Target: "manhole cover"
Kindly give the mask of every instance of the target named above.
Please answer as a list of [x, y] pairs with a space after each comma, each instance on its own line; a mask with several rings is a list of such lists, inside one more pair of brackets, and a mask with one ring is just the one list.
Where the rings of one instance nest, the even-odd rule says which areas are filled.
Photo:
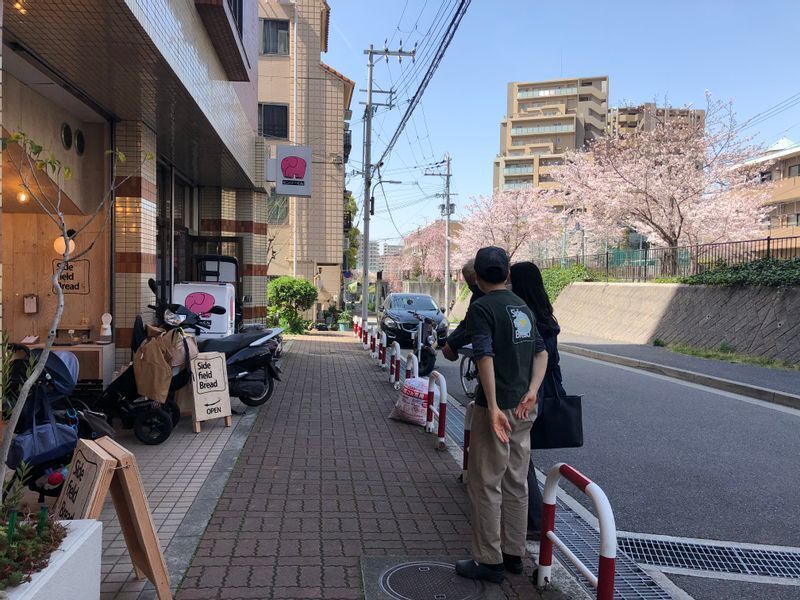
[[484, 586], [482, 582], [466, 579], [457, 575], [453, 564], [425, 561], [417, 561], [398, 564], [382, 574], [380, 581], [380, 588], [389, 597], [401, 600], [476, 600], [484, 598]]

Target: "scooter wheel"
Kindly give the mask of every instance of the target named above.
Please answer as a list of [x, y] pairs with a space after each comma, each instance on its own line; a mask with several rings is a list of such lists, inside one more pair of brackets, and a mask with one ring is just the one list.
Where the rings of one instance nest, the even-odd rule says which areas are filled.
[[177, 426], [180, 420], [181, 416], [180, 409], [175, 401], [167, 401], [164, 405], [164, 409], [168, 412], [171, 418], [171, 423], [173, 428]]
[[133, 427], [136, 437], [143, 443], [147, 445], [157, 445], [163, 442], [170, 436], [172, 429], [172, 420], [170, 415], [162, 409], [158, 408], [149, 408], [137, 412]]
[[245, 405], [253, 407], [261, 406], [269, 400], [273, 393], [274, 389], [274, 379], [267, 372], [265, 375], [265, 383], [264, 390], [259, 396], [239, 396], [239, 400]]
[[435, 369], [436, 353], [431, 348], [427, 347], [422, 350], [419, 368], [419, 377], [427, 377]]

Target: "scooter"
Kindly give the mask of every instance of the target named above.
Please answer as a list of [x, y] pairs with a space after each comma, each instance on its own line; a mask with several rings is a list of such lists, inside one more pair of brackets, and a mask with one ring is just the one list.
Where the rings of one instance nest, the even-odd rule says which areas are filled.
[[[276, 340], [282, 331], [280, 328], [252, 330], [219, 338], [198, 339], [198, 349], [202, 352], [220, 352], [225, 354], [230, 393], [247, 406], [259, 406], [268, 401], [274, 390], [274, 381], [280, 381], [280, 369], [273, 351], [277, 344]], [[151, 279], [147, 282], [156, 297], [157, 306], [150, 306], [156, 313], [157, 325], [167, 329], [178, 327], [192, 329], [199, 335], [204, 327], [204, 319], [182, 305], [166, 303], [159, 295], [155, 280]], [[214, 305], [210, 312], [214, 314], [224, 314], [225, 309]]]
[[433, 347], [437, 340], [436, 331], [436, 322], [432, 319], [413, 311], [412, 315], [420, 321], [414, 334], [415, 353], [419, 362], [419, 374], [421, 378], [427, 376], [435, 369], [436, 356], [436, 352]]

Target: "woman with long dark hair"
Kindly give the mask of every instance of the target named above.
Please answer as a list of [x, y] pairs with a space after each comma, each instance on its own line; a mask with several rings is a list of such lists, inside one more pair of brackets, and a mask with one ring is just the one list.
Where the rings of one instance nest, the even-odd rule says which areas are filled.
[[[519, 262], [510, 267], [510, 276], [513, 293], [522, 299], [532, 311], [536, 320], [536, 328], [544, 341], [548, 355], [548, 363], [545, 377], [539, 389], [539, 398], [565, 395], [559, 363], [559, 355], [557, 345], [557, 337], [560, 332], [560, 327], [553, 313], [553, 308], [546, 291], [541, 273], [538, 267], [533, 262]], [[536, 477], [532, 455], [528, 470], [529, 505], [528, 510], [528, 539], [539, 539], [541, 523], [542, 498]]]

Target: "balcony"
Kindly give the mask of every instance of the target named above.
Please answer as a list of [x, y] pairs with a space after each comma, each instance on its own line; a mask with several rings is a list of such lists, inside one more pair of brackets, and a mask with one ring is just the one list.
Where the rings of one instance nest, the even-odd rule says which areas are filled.
[[528, 127], [515, 127], [511, 129], [511, 136], [532, 135], [539, 135], [561, 133], [574, 132], [575, 128], [574, 124], [557, 124], [555, 125], [548, 125]]
[[243, 20], [243, 0], [194, 0], [196, 8], [213, 44], [228, 77], [232, 81], [249, 81], [249, 62], [242, 42]]
[[503, 184], [502, 189], [505, 190], [515, 190], [532, 188], [534, 184], [530, 181], [522, 181], [520, 182], [508, 182]]
[[352, 132], [349, 128], [344, 131], [343, 146], [343, 150], [344, 162], [347, 163], [349, 159], [349, 157], [352, 147]]
[[533, 166], [529, 165], [524, 166], [517, 166], [505, 167], [503, 173], [508, 176], [532, 175], [534, 171]]
[[517, 96], [518, 99], [543, 97], [554, 96], [559, 96], [574, 95], [578, 93], [578, 88], [573, 86], [574, 87], [564, 87], [540, 89], [519, 90]]

